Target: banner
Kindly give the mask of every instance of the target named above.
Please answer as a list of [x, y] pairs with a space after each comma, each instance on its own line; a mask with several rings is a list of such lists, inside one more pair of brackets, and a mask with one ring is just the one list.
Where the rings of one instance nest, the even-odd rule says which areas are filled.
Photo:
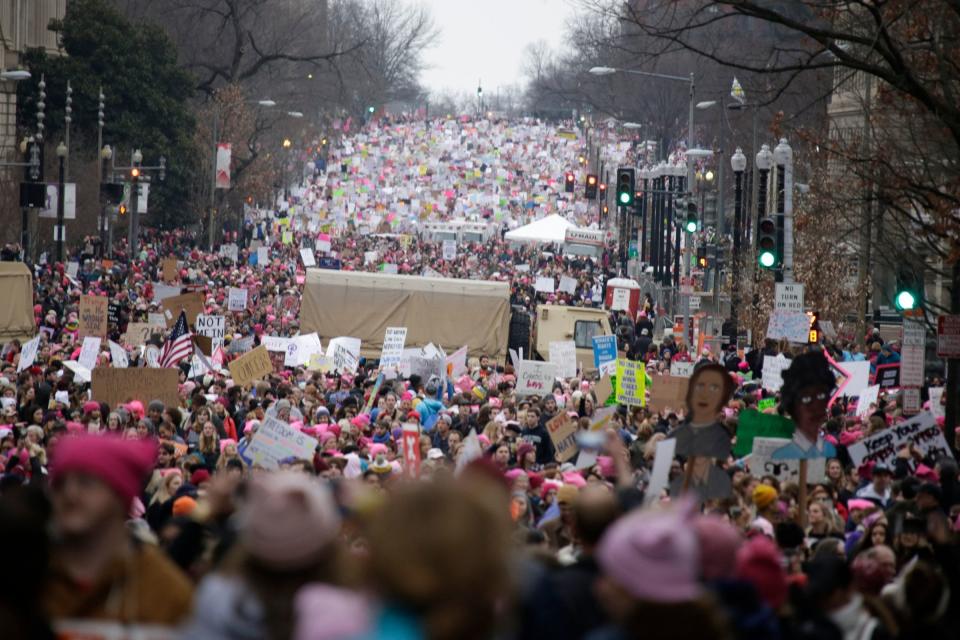
[[231, 186], [231, 175], [230, 171], [232, 150], [230, 143], [218, 143], [217, 146], [215, 187], [219, 189], [229, 189]]
[[307, 460], [312, 462], [315, 451], [318, 445], [317, 440], [293, 428], [287, 423], [272, 416], [266, 416], [245, 452], [245, 456], [252, 460], [254, 466], [260, 466], [266, 469], [274, 470], [278, 468], [280, 461], [287, 459]]
[[[905, 422], [893, 426], [848, 447], [848, 452], [856, 468], [869, 461], [893, 468], [899, 450], [908, 445], [915, 445], [924, 456], [929, 456], [936, 459], [942, 455], [953, 458], [945, 438], [932, 413], [924, 412]], [[915, 464], [911, 456], [908, 460], [912, 470]]]

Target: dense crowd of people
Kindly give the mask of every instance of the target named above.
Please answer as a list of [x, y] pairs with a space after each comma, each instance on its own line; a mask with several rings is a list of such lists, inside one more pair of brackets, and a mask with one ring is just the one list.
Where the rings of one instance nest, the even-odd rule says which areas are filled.
[[[122, 243], [109, 259], [87, 244], [75, 247], [66, 263], [32, 264], [37, 347], [33, 361], [22, 366], [25, 339], [4, 344], [0, 369], [0, 540], [8, 553], [0, 603], [0, 636], [7, 638], [536, 638], [925, 639], [955, 637], [960, 619], [960, 487], [953, 434], [943, 433], [941, 380], [923, 387], [923, 409], [952, 446], [944, 450], [913, 441], [898, 447], [891, 461], [861, 460], [856, 447], [912, 421], [897, 390], [884, 391], [866, 411], [840, 392], [826, 360], [896, 362], [898, 347], [871, 331], [861, 351], [854, 340], [802, 347], [769, 341], [753, 350], [692, 349], [682, 338], [654, 331], [658, 300], [648, 300], [636, 318], [612, 313], [623, 357], [647, 372], [645, 406], [618, 404], [611, 379], [592, 370], [555, 381], [548, 394], [519, 395], [516, 363], [471, 357], [458, 375], [384, 376], [377, 360], [363, 359], [351, 370], [282, 365], [248, 385], [234, 382], [226, 365], [268, 338], [298, 335], [304, 246], [346, 270], [380, 270], [388, 263], [404, 274], [510, 281], [514, 305], [561, 304], [601, 307], [605, 283], [614, 273], [610, 253], [591, 259], [505, 242], [502, 233], [512, 225], [559, 210], [584, 228], [598, 221], [576, 201], [561, 205], [563, 167], [575, 165], [577, 148], [554, 127], [535, 122], [467, 121], [379, 123], [343, 137], [331, 151], [326, 171], [297, 190], [283, 213], [251, 218], [236, 253], [205, 250], [187, 233], [147, 231], [138, 255], [128, 256]], [[159, 316], [170, 290], [202, 292], [204, 313], [225, 316], [225, 336], [200, 371], [193, 357], [179, 361], [176, 403], [145, 393], [109, 405], [94, 396], [79, 359], [80, 296], [104, 296], [114, 308], [95, 366], [118, 368], [117, 345], [131, 368], [148, 366], [150, 347], [162, 348], [171, 331]], [[742, 451], [747, 426], [761, 418], [806, 434], [800, 468]], [[461, 245], [453, 260], [420, 231], [422, 222], [456, 217], [483, 220], [495, 229], [487, 242]], [[256, 453], [269, 426], [278, 422], [316, 443], [307, 454], [266, 461]], [[673, 363], [691, 363], [686, 396], [654, 407], [652, 392], [669, 377]], [[574, 277], [575, 293], [538, 294], [532, 287], [536, 275]], [[762, 385], [765, 358], [789, 357], [778, 392]], [[576, 445], [573, 455], [551, 433], [572, 423]], [[247, 289], [246, 308], [229, 311], [229, 289]], [[134, 322], [157, 327], [139, 340], [126, 331]], [[169, 258], [177, 258], [176, 274], [164, 273]]]

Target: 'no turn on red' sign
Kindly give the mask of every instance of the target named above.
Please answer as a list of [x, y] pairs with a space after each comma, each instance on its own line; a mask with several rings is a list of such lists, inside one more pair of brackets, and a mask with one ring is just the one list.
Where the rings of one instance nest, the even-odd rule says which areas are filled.
[[937, 356], [947, 358], [960, 358], [960, 315], [940, 315], [937, 320]]

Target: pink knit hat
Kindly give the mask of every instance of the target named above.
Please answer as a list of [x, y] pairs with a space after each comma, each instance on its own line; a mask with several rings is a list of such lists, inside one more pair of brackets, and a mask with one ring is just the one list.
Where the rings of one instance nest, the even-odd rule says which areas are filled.
[[707, 581], [730, 578], [733, 574], [735, 569], [736, 552], [743, 542], [743, 538], [736, 528], [719, 517], [702, 515], [697, 517], [694, 522], [694, 528], [698, 539], [700, 552], [700, 574], [702, 579]]
[[124, 440], [110, 436], [79, 435], [61, 439], [52, 453], [51, 468], [51, 483], [55, 486], [67, 473], [76, 472], [94, 476], [108, 485], [121, 499], [125, 507], [129, 506], [142, 487], [143, 480], [154, 464], [157, 452], [157, 443], [152, 440]]
[[765, 536], [755, 536], [740, 548], [736, 555], [736, 577], [749, 582], [754, 585], [759, 596], [770, 606], [775, 610], [779, 609], [787, 598], [788, 586], [786, 572], [781, 562], [782, 557], [775, 543]]
[[610, 527], [601, 540], [597, 554], [599, 565], [605, 574], [638, 600], [666, 603], [676, 603], [694, 600], [700, 595], [701, 589], [698, 583], [699, 553], [696, 534], [690, 524], [690, 501], [683, 501], [680, 507], [667, 510], [638, 510], [624, 516]]

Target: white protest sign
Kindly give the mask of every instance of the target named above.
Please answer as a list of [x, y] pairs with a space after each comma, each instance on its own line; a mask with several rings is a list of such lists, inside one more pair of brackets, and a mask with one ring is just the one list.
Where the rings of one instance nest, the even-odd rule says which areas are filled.
[[561, 292], [572, 294], [575, 294], [577, 285], [577, 280], [569, 276], [563, 275], [561, 277], [558, 289]]
[[529, 360], [522, 360], [519, 369], [516, 386], [516, 395], [545, 395], [551, 393], [558, 373], [558, 367], [555, 363]]
[[332, 338], [328, 345], [326, 355], [334, 371], [341, 373], [354, 373], [359, 363], [361, 343], [360, 338], [346, 337]]
[[554, 277], [538, 276], [535, 282], [535, 291], [550, 294], [554, 293], [555, 289], [555, 282], [553, 278]]
[[617, 287], [619, 288], [614, 288], [611, 303], [611, 310], [625, 311], [629, 311], [630, 294], [630, 290]]
[[269, 247], [259, 247], [257, 250], [257, 264], [261, 267], [270, 264], [270, 251]]
[[921, 322], [905, 318], [903, 322], [902, 333], [901, 363], [900, 372], [900, 385], [904, 387], [922, 387], [925, 381], [924, 369], [926, 338], [926, 326]]
[[113, 341], [108, 341], [108, 344], [111, 356], [112, 365], [116, 368], [127, 368], [129, 364], [128, 358], [126, 352], [122, 346]]
[[31, 366], [35, 361], [39, 346], [41, 336], [39, 335], [24, 344], [22, 347], [18, 364], [17, 373]]
[[220, 245], [219, 255], [229, 259], [236, 264], [238, 257], [238, 248], [236, 244], [230, 243], [229, 244]]
[[[773, 475], [782, 483], [799, 483], [799, 459], [774, 460], [772, 456], [775, 451], [791, 443], [791, 439], [781, 438], [755, 437], [753, 441], [753, 448], [749, 458], [748, 465], [752, 476], [759, 478], [766, 475]], [[808, 459], [807, 482], [814, 483], [821, 481], [824, 477], [826, 457]]]
[[407, 327], [387, 327], [385, 333], [384, 341], [380, 359], [380, 367], [384, 368], [399, 367], [401, 360], [407, 333]]
[[791, 361], [782, 354], [776, 356], [765, 355], [763, 359], [762, 378], [762, 385], [764, 389], [774, 392], [779, 391], [783, 383], [781, 372], [790, 366]]
[[849, 375], [849, 379], [843, 388], [842, 395], [850, 397], [856, 397], [861, 395], [869, 385], [871, 361], [845, 361], [839, 364]]
[[861, 418], [865, 418], [871, 412], [871, 405], [874, 405], [874, 410], [877, 402], [880, 388], [879, 385], [873, 385], [868, 387], [865, 391], [860, 394], [858, 400], [856, 408], [856, 415]]
[[688, 378], [691, 377], [694, 369], [694, 363], [690, 362], [676, 362], [672, 361], [670, 368], [670, 375], [677, 377], [684, 377]]
[[468, 347], [464, 346], [446, 358], [446, 364], [451, 370], [451, 375], [454, 379], [458, 378], [467, 372], [467, 365]]
[[944, 387], [930, 387], [928, 392], [930, 411], [934, 416], [936, 418], [945, 418], [945, 408], [941, 403], [944, 392]]
[[[915, 445], [924, 456], [930, 456], [935, 459], [941, 456], [953, 457], [942, 432], [936, 422], [936, 418], [929, 412], [924, 412], [906, 421], [883, 430], [878, 433], [848, 447], [848, 452], [856, 468], [869, 460], [893, 468], [899, 450], [906, 445]], [[908, 462], [913, 468], [914, 464], [912, 459]]]
[[451, 261], [456, 259], [457, 255], [457, 244], [455, 240], [444, 240], [442, 246], [442, 251], [443, 259], [447, 261]]
[[331, 252], [331, 241], [329, 237], [323, 238], [322, 237], [317, 239], [316, 244], [316, 250], [327, 253]]
[[228, 310], [232, 312], [241, 312], [245, 310], [247, 306], [248, 292], [247, 288], [238, 288], [230, 287], [228, 290]]
[[774, 309], [779, 310], [796, 313], [804, 313], [804, 285], [799, 283], [775, 283], [775, 292]]
[[291, 367], [304, 366], [308, 364], [312, 355], [316, 354], [323, 355], [322, 345], [318, 333], [314, 332], [309, 334], [296, 336], [288, 341], [284, 362], [284, 366]]
[[300, 460], [312, 460], [318, 443], [317, 440], [293, 428], [288, 424], [272, 416], [266, 416], [261, 426], [255, 434], [252, 441], [245, 452], [245, 456], [251, 459], [254, 465], [261, 466], [267, 469], [277, 469], [281, 460], [292, 458]]
[[553, 341], [549, 343], [549, 361], [557, 365], [557, 376], [567, 379], [576, 377], [577, 373], [576, 350], [576, 345], [574, 341]]
[[148, 312], [148, 324], [154, 327], [156, 327], [158, 332], [164, 331], [166, 326], [166, 321], [164, 316], [162, 313], [158, 313]]
[[316, 262], [314, 254], [312, 249], [308, 248], [301, 248], [300, 253], [301, 257], [304, 267], [308, 268], [316, 266]]
[[79, 263], [75, 261], [68, 261], [66, 272], [70, 277], [75, 279], [77, 276], [79, 268]]
[[88, 370], [93, 370], [96, 366], [97, 356], [99, 352], [101, 341], [100, 337], [87, 336], [83, 340], [80, 354], [76, 362]]
[[211, 349], [215, 350], [222, 347], [224, 343], [225, 331], [225, 316], [213, 315], [197, 314], [195, 322], [195, 334], [211, 338]]
[[252, 335], [232, 340], [228, 349], [228, 353], [233, 354], [242, 354], [251, 350], [254, 345], [255, 336]]
[[810, 318], [804, 313], [779, 310], [775, 310], [770, 314], [766, 337], [778, 340], [783, 339], [797, 343], [807, 343], [809, 338]]
[[645, 492], [645, 505], [650, 505], [659, 500], [664, 489], [668, 486], [670, 469], [674, 456], [677, 440], [674, 438], [662, 440], [657, 442], [653, 467], [648, 485]]
[[[157, 283], [153, 283], [153, 302], [161, 302], [166, 299], [180, 295], [182, 289], [178, 286], [173, 286]], [[161, 325], [166, 326], [165, 321]]]
[[267, 351], [280, 352], [286, 352], [290, 339], [285, 337], [271, 336], [261, 336], [261, 345], [265, 347]]
[[364, 264], [371, 264], [376, 262], [378, 255], [376, 251], [364, 251]]

